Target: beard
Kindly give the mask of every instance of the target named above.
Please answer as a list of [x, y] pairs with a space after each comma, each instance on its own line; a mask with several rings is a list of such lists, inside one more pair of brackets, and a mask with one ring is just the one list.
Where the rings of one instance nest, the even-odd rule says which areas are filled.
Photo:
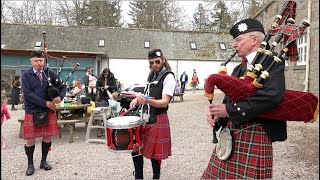
[[159, 68], [155, 67], [157, 68], [153, 68], [154, 72], [160, 73], [159, 72], [163, 69], [164, 65], [163, 62]]

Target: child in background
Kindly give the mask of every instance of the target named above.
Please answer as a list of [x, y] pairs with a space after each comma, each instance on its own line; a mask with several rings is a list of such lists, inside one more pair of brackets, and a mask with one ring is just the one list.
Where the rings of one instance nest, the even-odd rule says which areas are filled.
[[180, 82], [179, 80], [176, 80], [175, 90], [174, 93], [176, 94], [180, 94], [181, 93]]
[[[2, 94], [1, 95], [1, 127], [2, 129], [2, 125], [4, 121], [10, 119], [11, 117], [9, 113], [6, 104], [7, 106], [8, 99], [6, 95]], [[1, 135], [1, 148], [6, 148], [7, 145], [6, 144], [5, 138]]]
[[88, 77], [89, 75], [89, 80], [88, 93], [91, 94], [91, 93], [96, 94], [97, 92], [96, 86], [97, 78], [92, 75], [91, 75], [87, 73]]

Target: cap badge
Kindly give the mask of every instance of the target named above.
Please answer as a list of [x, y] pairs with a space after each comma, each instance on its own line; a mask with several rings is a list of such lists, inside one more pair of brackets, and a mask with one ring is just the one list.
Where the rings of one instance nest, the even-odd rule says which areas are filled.
[[158, 50], [156, 53], [157, 56], [161, 56], [161, 54]]
[[242, 23], [238, 25], [238, 30], [241, 32], [243, 32], [247, 30], [248, 28], [248, 26], [244, 23]]

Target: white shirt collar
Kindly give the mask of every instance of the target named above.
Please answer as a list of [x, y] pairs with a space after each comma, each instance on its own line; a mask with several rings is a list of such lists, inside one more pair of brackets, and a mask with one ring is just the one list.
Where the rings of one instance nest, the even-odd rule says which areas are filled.
[[246, 63], [250, 64], [251, 64], [251, 63], [256, 55], [257, 53], [258, 52], [253, 52], [249, 54], [246, 56], [246, 58], [248, 62]]
[[[37, 71], [33, 68], [33, 72], [36, 74]], [[43, 71], [43, 69], [41, 69], [40, 72], [41, 74]]]

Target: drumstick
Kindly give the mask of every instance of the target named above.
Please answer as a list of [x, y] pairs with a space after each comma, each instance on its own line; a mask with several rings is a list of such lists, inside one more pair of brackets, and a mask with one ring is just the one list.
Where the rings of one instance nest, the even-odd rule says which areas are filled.
[[132, 110], [136, 108], [139, 104], [134, 105], [136, 106], [130, 108], [124, 112], [119, 115], [119, 117], [123, 116]]
[[[129, 93], [121, 93], [121, 96], [135, 98], [137, 95]], [[154, 97], [148, 96], [142, 96], [146, 99], [154, 99]]]

